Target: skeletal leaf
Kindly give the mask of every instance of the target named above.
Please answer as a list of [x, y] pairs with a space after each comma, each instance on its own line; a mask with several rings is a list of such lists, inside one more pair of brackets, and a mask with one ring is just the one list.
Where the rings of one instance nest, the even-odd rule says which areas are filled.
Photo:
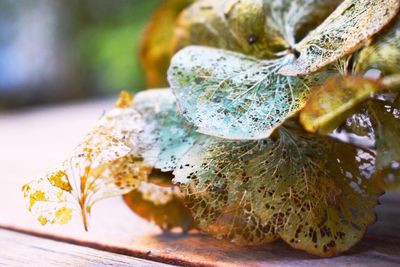
[[75, 200], [71, 193], [72, 189], [63, 172], [64, 171], [57, 171], [47, 175], [48, 179], [44, 178], [33, 181], [23, 186], [24, 197], [25, 197], [28, 210], [35, 216], [42, 225], [49, 223], [56, 224], [54, 223], [65, 224], [72, 218], [74, 212], [77, 208], [75, 204]]
[[153, 184], [143, 183], [138, 188], [125, 195], [124, 196], [124, 200], [135, 213], [159, 226], [163, 231], [168, 231], [174, 228], [181, 228], [184, 233], [196, 227], [189, 210], [184, 205], [182, 199], [183, 196], [178, 187], [161, 187]]
[[262, 61], [237, 53], [211, 48], [192, 46], [184, 49], [174, 56], [168, 74], [170, 84], [176, 96], [181, 113], [191, 122], [197, 126], [199, 132], [229, 139], [255, 139], [266, 138], [289, 117], [293, 115], [302, 108], [309, 94], [309, 87], [321, 83], [325, 74], [303, 78], [281, 76], [276, 73], [278, 69], [292, 60], [291, 56], [271, 61]]
[[139, 153], [147, 164], [163, 171], [171, 171], [175, 169], [176, 163], [191, 146], [202, 138], [196, 131], [194, 127], [187, 122], [178, 112], [176, 104], [175, 97], [170, 89], [160, 89], [158, 90], [150, 90], [142, 92], [136, 95], [134, 99], [134, 107], [142, 116], [144, 120], [144, 124], [143, 131], [140, 135], [139, 146]]
[[327, 137], [319, 137], [296, 132], [290, 132], [284, 128], [280, 128], [278, 141], [269, 140], [241, 142], [216, 139], [202, 146], [195, 146], [184, 157], [175, 171], [175, 182], [180, 184], [186, 195], [185, 200], [200, 228], [209, 233], [241, 243], [254, 244], [271, 242], [280, 237], [292, 246], [320, 256], [331, 256], [346, 250], [360, 240], [369, 224], [373, 223], [375, 219], [373, 209], [381, 192], [376, 187], [371, 178], [373, 167], [373, 156], [369, 152], [358, 149]]
[[327, 134], [338, 127], [343, 122], [354, 113], [355, 109], [363, 102], [374, 95], [382, 86], [376, 81], [357, 76], [349, 76], [345, 77], [341, 76], [335, 76], [328, 79], [323, 85], [312, 92], [305, 106], [300, 114], [300, 121], [306, 130], [312, 132], [317, 132], [323, 134]]
[[[331, 256], [347, 250], [355, 244], [363, 237], [368, 225], [374, 223], [376, 219], [373, 209], [377, 203], [377, 199], [382, 193], [371, 178], [373, 170], [374, 157], [370, 152], [350, 146], [328, 138], [302, 135], [298, 139], [294, 138], [296, 144], [293, 148], [289, 146], [286, 151], [293, 151], [296, 146], [302, 154], [291, 153], [290, 159], [281, 165], [283, 174], [288, 168], [293, 175], [288, 175], [287, 182], [300, 176], [295, 186], [289, 188], [286, 192], [281, 191], [280, 198], [273, 197], [271, 201], [291, 208], [286, 208], [286, 214], [282, 220], [285, 227], [280, 233], [281, 238], [295, 248], [300, 249], [319, 256]], [[290, 162], [295, 162], [299, 160], [292, 167]]]
[[71, 155], [56, 172], [48, 174], [46, 177], [30, 183], [23, 187], [24, 195], [28, 205], [28, 209], [38, 216], [39, 221], [43, 224], [47, 222], [53, 223], [57, 222], [64, 223], [70, 219], [74, 210], [78, 209], [82, 215], [85, 228], [87, 228], [87, 215], [90, 214], [91, 208], [96, 202], [104, 198], [125, 194], [139, 185], [141, 181], [145, 181], [151, 170], [141, 159], [130, 154], [132, 147], [136, 146], [138, 141], [138, 135], [142, 128], [140, 115], [129, 107], [129, 96], [123, 92], [117, 107], [102, 117], [76, 148]]
[[362, 49], [357, 59], [355, 68], [358, 73], [362, 73], [370, 69], [378, 69], [383, 72], [383, 75], [396, 74], [400, 73], [400, 20], [398, 17], [395, 24], [383, 32], [376, 38], [366, 48]]
[[175, 52], [188, 45], [201, 45], [225, 49], [244, 53], [259, 58], [270, 59], [283, 52], [295, 43], [295, 39], [301, 37], [311, 29], [317, 26], [327, 16], [331, 13], [342, 0], [331, 0], [327, 1], [319, 0], [275, 0], [271, 1], [255, 0], [226, 0], [220, 1], [200, 0], [189, 7], [180, 15], [174, 35]]
[[179, 183], [186, 194], [185, 200], [201, 230], [238, 242], [252, 244], [271, 242], [279, 237], [292, 246], [320, 256], [331, 256], [347, 250], [361, 239], [368, 225], [376, 221], [373, 209], [381, 192], [377, 188], [371, 178], [373, 167], [373, 155], [367, 152], [327, 137], [321, 137], [288, 130], [281, 126], [277, 141], [268, 140], [241, 142], [215, 139], [202, 146], [195, 146], [184, 157], [175, 171], [175, 182]]
[[400, 184], [400, 101], [398, 98], [391, 102], [387, 101], [385, 102], [379, 101], [370, 101], [367, 106], [370, 114], [375, 135], [377, 155], [376, 156], [376, 162], [377, 176], [382, 179], [385, 188], [399, 188]]
[[355, 51], [366, 43], [372, 36], [376, 34], [398, 14], [400, 6], [399, 0], [345, 0], [324, 22], [301, 41], [295, 48], [300, 54], [299, 58], [293, 63], [282, 68], [279, 72], [284, 75], [304, 75], [312, 73], [350, 53]]
[[150, 88], [166, 86], [167, 84], [167, 80], [166, 75], [170, 60], [174, 52], [171, 46], [173, 35], [173, 31], [177, 17], [184, 8], [194, 2], [194, 0], [167, 0], [162, 3], [153, 14], [142, 35], [142, 38], [140, 46], [140, 59], [146, 74], [147, 86]]
[[217, 237], [227, 239], [242, 244], [252, 244], [271, 243], [279, 237], [275, 232], [270, 230], [269, 221], [263, 221], [251, 211], [255, 204], [247, 193], [243, 193], [240, 187], [244, 180], [252, 178], [246, 176], [246, 164], [253, 154], [268, 145], [269, 141], [239, 142], [210, 138], [206, 144], [196, 145], [183, 157], [174, 173], [175, 177], [173, 181], [180, 185], [185, 195], [185, 204], [190, 209], [195, 220], [201, 230]]

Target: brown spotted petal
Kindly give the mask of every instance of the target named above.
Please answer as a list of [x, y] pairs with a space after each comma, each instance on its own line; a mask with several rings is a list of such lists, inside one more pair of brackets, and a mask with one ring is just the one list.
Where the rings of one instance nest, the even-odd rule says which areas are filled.
[[398, 14], [400, 6], [400, 1], [396, 0], [345, 0], [324, 22], [301, 41], [301, 42], [294, 47], [301, 54], [295, 62], [284, 67], [280, 70], [280, 74], [293, 76], [310, 74], [345, 56], [355, 51], [367, 42], [371, 37], [377, 33], [394, 18]]
[[296, 143], [286, 146], [287, 156], [284, 150], [281, 156], [282, 164], [271, 168], [276, 170], [275, 180], [283, 176], [283, 181], [276, 180], [278, 186], [268, 189], [274, 195], [264, 200], [274, 206], [276, 211], [280, 209], [279, 216], [282, 227], [279, 234], [282, 239], [293, 247], [318, 256], [327, 257], [341, 253], [349, 249], [362, 239], [368, 226], [376, 221], [374, 210], [378, 198], [382, 193], [371, 178], [373, 170], [374, 156], [369, 152], [340, 142], [327, 137], [319, 137], [312, 135], [300, 134], [292, 140]]
[[253, 212], [259, 203], [252, 198], [252, 193], [243, 191], [241, 187], [244, 182], [252, 177], [246, 176], [246, 165], [250, 156], [270, 143], [268, 141], [252, 142], [237, 142], [210, 138], [207, 143], [193, 146], [183, 158], [174, 173], [175, 177], [173, 181], [179, 184], [185, 196], [185, 204], [190, 210], [196, 222], [201, 230], [218, 238], [224, 238], [240, 244], [260, 244], [274, 242], [278, 237], [277, 232], [269, 220], [263, 220]]
[[373, 170], [373, 155], [367, 151], [358, 149], [330, 138], [311, 135], [280, 128], [277, 141], [268, 140], [241, 142], [215, 139], [202, 146], [195, 146], [184, 157], [175, 172], [175, 181], [179, 184], [186, 194], [185, 200], [200, 228], [205, 232], [243, 244], [259, 244], [272, 242], [279, 237], [292, 246], [320, 256], [331, 256], [347, 250], [361, 239], [368, 225], [375, 221], [375, 215], [373, 211], [380, 193], [371, 178]]

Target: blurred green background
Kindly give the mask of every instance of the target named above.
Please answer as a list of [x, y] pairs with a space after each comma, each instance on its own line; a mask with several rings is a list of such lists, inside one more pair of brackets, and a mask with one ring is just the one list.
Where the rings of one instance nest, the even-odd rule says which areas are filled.
[[133, 92], [140, 90], [144, 85], [143, 75], [138, 60], [138, 44], [144, 25], [161, 0], [0, 0], [0, 109], [7, 109], [93, 97], [102, 97], [107, 95], [114, 94], [123, 89]]

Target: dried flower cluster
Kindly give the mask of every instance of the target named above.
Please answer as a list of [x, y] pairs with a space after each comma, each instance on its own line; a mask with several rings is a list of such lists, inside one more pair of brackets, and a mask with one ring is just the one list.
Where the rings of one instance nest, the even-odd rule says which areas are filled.
[[103, 117], [59, 169], [43, 178], [25, 185], [23, 189], [29, 210], [33, 212], [41, 223], [66, 223], [77, 213], [82, 215], [85, 227], [92, 205], [103, 198], [125, 194], [124, 199], [134, 212], [154, 222], [164, 230], [180, 227], [184, 231], [196, 229], [242, 244], [262, 244], [281, 239], [293, 247], [318, 256], [327, 257], [346, 251], [361, 239], [369, 225], [376, 221], [374, 209], [385, 190], [399, 188], [400, 181], [400, 0], [197, 0], [168, 0], [160, 7], [149, 24], [141, 47], [141, 55], [150, 86], [170, 88], [144, 91], [132, 98], [123, 91], [115, 108]]

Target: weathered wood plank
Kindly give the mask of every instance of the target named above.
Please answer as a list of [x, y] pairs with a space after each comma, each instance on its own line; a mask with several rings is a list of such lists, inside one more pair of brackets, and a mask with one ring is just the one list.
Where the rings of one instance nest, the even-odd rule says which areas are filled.
[[281, 241], [271, 245], [254, 247], [240, 247], [233, 244], [198, 234], [185, 235], [173, 234], [163, 234], [159, 229], [136, 216], [127, 208], [120, 198], [107, 200], [94, 207], [89, 233], [84, 232], [79, 222], [64, 227], [50, 226], [43, 227], [26, 211], [20, 187], [30, 179], [41, 175], [62, 161], [73, 147], [101, 114], [104, 108], [112, 105], [103, 101], [91, 103], [22, 112], [0, 116], [0, 226], [17, 229], [40, 235], [110, 251], [160, 261], [184, 264], [195, 264], [229, 266], [361, 266], [400, 266], [400, 198], [396, 196], [383, 197], [382, 204], [378, 210], [379, 222], [372, 227], [363, 241], [345, 255], [330, 259], [321, 259], [310, 256], [300, 251], [295, 251]]
[[16, 266], [20, 267], [25, 266], [56, 266], [65, 267], [69, 266], [73, 267], [80, 266], [136, 266], [140, 267], [151, 266], [172, 266], [166, 264], [145, 260], [123, 255], [102, 251], [47, 239], [40, 238], [18, 233], [4, 230], [0, 230], [0, 266]]

